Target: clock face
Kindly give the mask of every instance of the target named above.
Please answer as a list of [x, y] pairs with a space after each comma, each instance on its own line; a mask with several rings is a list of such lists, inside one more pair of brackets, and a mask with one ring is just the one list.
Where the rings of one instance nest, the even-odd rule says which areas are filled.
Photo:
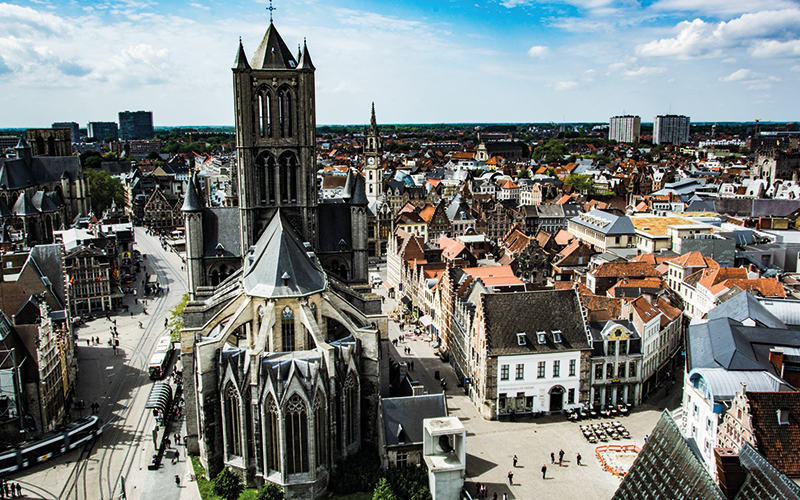
[[373, 157], [369, 157], [367, 161], [369, 165], [373, 165], [375, 162], [375, 158]]

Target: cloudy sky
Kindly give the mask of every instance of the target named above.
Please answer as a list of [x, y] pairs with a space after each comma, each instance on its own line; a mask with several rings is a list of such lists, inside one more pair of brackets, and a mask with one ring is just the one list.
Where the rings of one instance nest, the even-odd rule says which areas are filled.
[[[317, 124], [355, 124], [368, 122], [371, 101], [375, 102], [379, 123], [604, 121], [617, 114], [636, 114], [649, 123], [656, 114], [687, 114], [695, 121], [800, 121], [800, 2], [796, 0], [382, 0], [275, 0], [274, 23], [290, 49], [306, 40], [316, 69]], [[233, 124], [231, 67], [240, 37], [250, 57], [270, 24], [266, 1], [233, 2], [156, 0], [91, 1], [77, 0], [19, 0], [0, 5], [0, 127], [45, 127], [56, 121], [117, 121], [118, 110], [153, 110], [155, 126]]]

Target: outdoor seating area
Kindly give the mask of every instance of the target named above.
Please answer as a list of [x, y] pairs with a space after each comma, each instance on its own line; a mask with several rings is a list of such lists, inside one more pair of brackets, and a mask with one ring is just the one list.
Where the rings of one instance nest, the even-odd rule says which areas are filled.
[[587, 409], [580, 409], [565, 411], [568, 421], [576, 421], [588, 419], [603, 418], [615, 418], [629, 415], [632, 405], [628, 404], [615, 405], [617, 406], [609, 405], [603, 409], [599, 409], [594, 406], [591, 406]]
[[580, 427], [584, 436], [590, 443], [607, 442], [610, 440], [630, 439], [630, 434], [624, 426], [618, 421], [613, 422], [608, 422], [596, 423], [588, 425], [581, 425]]

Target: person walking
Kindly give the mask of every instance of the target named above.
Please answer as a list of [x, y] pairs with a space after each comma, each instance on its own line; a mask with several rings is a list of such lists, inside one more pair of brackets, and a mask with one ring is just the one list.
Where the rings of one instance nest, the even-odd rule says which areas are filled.
[[576, 461], [577, 459], [577, 465], [580, 466], [581, 466], [581, 460], [582, 458], [580, 454], [577, 454]]
[[559, 453], [559, 466], [562, 466], [563, 457], [565, 453], [564, 452], [562, 448]]
[[551, 464], [555, 464], [555, 453], [553, 452], [551, 452], [550, 456], [551, 460]]
[[513, 471], [509, 471], [508, 474], [509, 485], [513, 485]]
[[494, 492], [493, 496], [493, 500], [498, 500], [497, 492]]
[[546, 464], [543, 464], [542, 468], [541, 469], [542, 475], [544, 480], [545, 478], [546, 480], [546, 473], [547, 469]]
[[516, 455], [514, 455], [513, 458], [513, 467], [515, 468], [517, 467], [518, 459]]
[[22, 496], [22, 488], [20, 484], [18, 483], [16, 484], [17, 496], [20, 497]]
[[180, 487], [180, 476], [176, 474], [174, 479], [177, 486]]
[[508, 498], [507, 493], [504, 493], [503, 496], [503, 500], [508, 500]]

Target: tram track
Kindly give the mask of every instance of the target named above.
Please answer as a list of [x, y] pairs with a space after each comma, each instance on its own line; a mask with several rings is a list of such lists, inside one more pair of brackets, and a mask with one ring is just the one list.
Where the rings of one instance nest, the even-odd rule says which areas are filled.
[[[98, 486], [101, 500], [112, 499], [120, 483], [121, 474], [129, 475], [133, 464], [131, 456], [140, 445], [144, 432], [148, 415], [147, 411], [142, 408], [134, 426], [129, 429], [131, 436], [127, 445], [118, 450], [117, 444], [124, 431], [132, 410], [141, 390], [146, 384], [148, 357], [162, 331], [157, 320], [168, 311], [166, 291], [161, 298], [151, 300], [156, 301], [149, 314], [149, 319], [137, 342], [133, 345], [126, 343], [121, 345], [131, 362], [118, 372], [113, 386], [104, 397], [108, 403], [102, 408], [99, 416], [104, 423], [102, 436], [84, 446], [60, 494], [52, 498], [66, 499], [74, 496], [75, 500], [96, 497], [98, 490], [90, 490], [90, 484], [94, 483]], [[170, 272], [175, 285], [183, 285], [175, 288], [185, 289], [185, 281], [177, 267], [167, 258], [158, 258], [147, 261], [154, 271], [163, 281]], [[88, 467], [95, 443], [102, 443], [102, 452], [95, 468]], [[136, 375], [132, 382], [128, 396], [121, 400], [119, 398], [127, 384], [131, 383], [130, 375]], [[152, 247], [158, 243], [147, 237], [140, 240], [141, 246]], [[147, 248], [149, 256], [156, 255], [159, 250]], [[96, 484], [90, 472], [96, 471]], [[119, 471], [114, 471], [116, 464], [119, 464]], [[115, 412], [116, 405], [122, 406]]]

